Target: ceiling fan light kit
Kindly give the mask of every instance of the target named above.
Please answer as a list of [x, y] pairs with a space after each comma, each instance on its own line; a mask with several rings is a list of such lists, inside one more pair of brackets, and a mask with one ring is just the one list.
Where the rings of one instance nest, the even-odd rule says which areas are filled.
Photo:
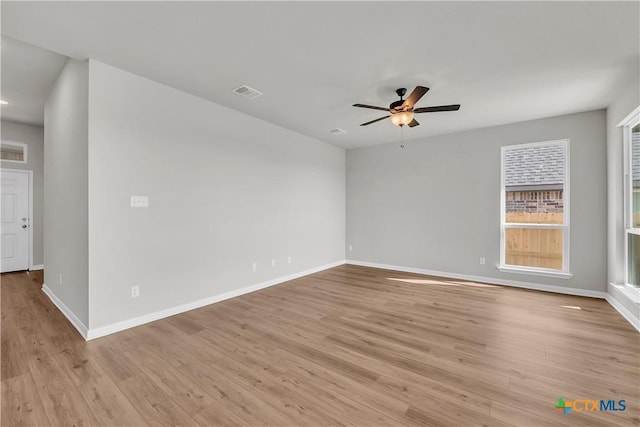
[[407, 125], [413, 121], [414, 117], [414, 113], [411, 111], [400, 111], [402, 112], [393, 113], [390, 118], [391, 123], [395, 125], [401, 127]]
[[400, 88], [396, 90], [396, 93], [401, 99], [390, 104], [389, 108], [380, 107], [363, 104], [353, 104], [354, 107], [373, 109], [383, 111], [387, 111], [391, 114], [362, 124], [360, 126], [366, 126], [384, 119], [389, 118], [393, 125], [401, 127], [406, 125], [410, 127], [418, 126], [420, 124], [414, 119], [414, 114], [421, 113], [444, 111], [456, 111], [460, 109], [460, 104], [447, 105], [443, 106], [425, 107], [414, 109], [415, 103], [430, 89], [422, 86], [416, 86], [407, 99], [403, 101], [403, 98], [406, 93], [406, 88]]

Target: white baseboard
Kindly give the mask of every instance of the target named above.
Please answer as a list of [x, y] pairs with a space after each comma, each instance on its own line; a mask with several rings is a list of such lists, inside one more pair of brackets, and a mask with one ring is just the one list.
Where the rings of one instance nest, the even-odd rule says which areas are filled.
[[640, 292], [634, 289], [632, 290], [629, 285], [617, 284], [610, 282], [609, 285], [617, 290], [617, 292], [621, 293], [634, 304], [640, 304]]
[[[638, 305], [640, 304], [637, 291], [633, 291], [627, 286], [623, 284], [618, 284], [610, 282], [608, 290], [607, 299], [610, 305], [616, 309], [632, 326], [640, 332], [640, 319], [639, 317], [640, 313], [636, 314], [630, 311], [621, 303], [620, 298], [627, 299], [631, 304]], [[610, 291], [615, 290], [615, 293]]]
[[462, 274], [432, 270], [368, 262], [352, 260], [346, 260], [347, 264], [363, 266], [414, 273], [478, 282], [498, 285], [516, 287], [558, 293], [605, 299], [607, 294], [604, 292], [565, 287], [561, 287], [543, 284], [510, 280], [506, 280], [488, 277]]
[[38, 270], [43, 270], [44, 268], [45, 267], [41, 264], [39, 265], [35, 265], [31, 266], [29, 270], [31, 271]]
[[105, 336], [110, 334], [158, 320], [205, 306], [256, 291], [311, 274], [338, 266], [343, 265], [346, 261], [339, 261], [313, 268], [289, 275], [281, 277], [227, 292], [188, 303], [176, 306], [130, 319], [105, 326], [88, 330], [85, 339], [90, 340]]
[[49, 298], [52, 302], [65, 316], [70, 322], [78, 331], [85, 340], [87, 339], [88, 335], [88, 329], [80, 319], [60, 300], [46, 284], [42, 284], [42, 290]]
[[614, 298], [605, 292], [553, 286], [535, 283], [506, 280], [487, 277], [446, 272], [408, 267], [352, 260], [343, 260], [335, 262], [235, 290], [166, 309], [113, 324], [89, 330], [65, 304], [43, 283], [42, 290], [87, 341], [157, 320], [256, 291], [341, 265], [348, 264], [421, 274], [507, 286], [596, 298], [603, 298], [640, 332], [640, 321]]
[[640, 332], [640, 320], [636, 317], [612, 296], [608, 293], [606, 297], [607, 302], [621, 314], [634, 328]]

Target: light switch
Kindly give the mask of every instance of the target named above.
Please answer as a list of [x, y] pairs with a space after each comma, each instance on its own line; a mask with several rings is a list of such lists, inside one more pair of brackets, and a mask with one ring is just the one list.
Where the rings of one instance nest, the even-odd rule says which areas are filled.
[[148, 196], [131, 196], [131, 207], [144, 207], [144, 208], [148, 207]]

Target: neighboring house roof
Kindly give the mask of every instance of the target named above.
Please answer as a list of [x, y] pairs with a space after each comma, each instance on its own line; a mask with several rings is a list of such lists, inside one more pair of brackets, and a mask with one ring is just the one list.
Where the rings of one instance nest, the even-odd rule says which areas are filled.
[[640, 132], [633, 132], [632, 135], [632, 169], [633, 171], [632, 178], [634, 182], [634, 187], [640, 186]]
[[562, 184], [564, 181], [564, 150], [562, 146], [558, 145], [550, 145], [508, 150], [505, 153], [505, 186], [510, 187], [551, 185], [556, 184]]

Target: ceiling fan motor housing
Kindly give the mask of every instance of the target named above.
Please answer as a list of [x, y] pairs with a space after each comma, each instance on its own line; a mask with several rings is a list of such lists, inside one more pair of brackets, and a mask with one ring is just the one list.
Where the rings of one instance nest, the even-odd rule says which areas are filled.
[[[405, 88], [397, 88], [396, 93], [400, 98], [401, 99], [390, 104], [390, 110], [401, 111], [402, 110], [401, 106], [402, 106], [404, 102], [403, 98], [406, 93], [407, 89]], [[393, 115], [394, 112], [395, 111], [391, 111]]]
[[403, 100], [399, 100], [390, 104], [390, 110], [399, 110], [402, 108], [400, 108], [404, 102]]

